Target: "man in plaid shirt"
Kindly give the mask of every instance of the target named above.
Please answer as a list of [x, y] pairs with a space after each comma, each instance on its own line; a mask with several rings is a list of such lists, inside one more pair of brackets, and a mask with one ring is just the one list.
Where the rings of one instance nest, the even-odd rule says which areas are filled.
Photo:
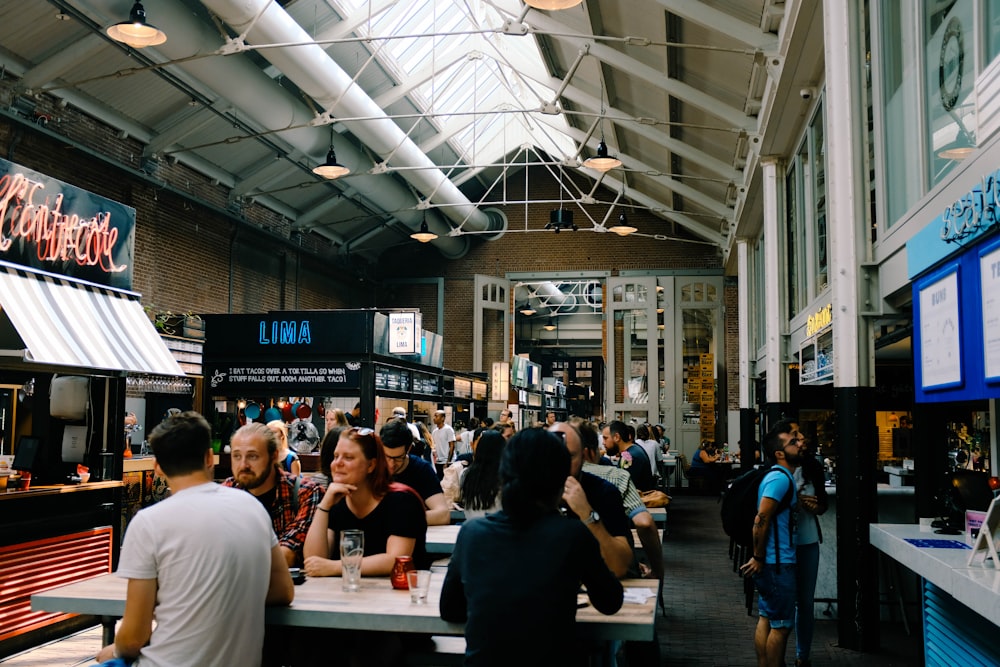
[[247, 490], [261, 502], [270, 515], [279, 546], [289, 567], [302, 567], [302, 548], [316, 508], [325, 494], [325, 488], [311, 479], [292, 475], [280, 469], [277, 458], [279, 446], [276, 433], [263, 424], [249, 423], [235, 432], [231, 440], [231, 464], [233, 475], [224, 481], [223, 485]]

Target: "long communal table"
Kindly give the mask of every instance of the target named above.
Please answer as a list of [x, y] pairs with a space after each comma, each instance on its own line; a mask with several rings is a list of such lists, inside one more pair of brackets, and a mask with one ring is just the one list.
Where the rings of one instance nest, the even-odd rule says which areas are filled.
[[[442, 621], [438, 611], [443, 575], [437, 572], [433, 577], [427, 605], [411, 605], [408, 591], [393, 589], [387, 577], [362, 578], [362, 591], [355, 593], [343, 592], [340, 577], [310, 578], [295, 588], [295, 599], [289, 607], [268, 607], [265, 621], [270, 625], [321, 628], [356, 629], [458, 636], [464, 635], [464, 625]], [[32, 610], [99, 615], [103, 618], [106, 642], [113, 638], [115, 621], [124, 614], [127, 580], [108, 574], [34, 594], [31, 599]], [[626, 602], [618, 613], [608, 616], [601, 614], [588, 604], [577, 611], [577, 626], [581, 635], [601, 640], [648, 640], [653, 638], [657, 582], [650, 579], [622, 580], [629, 597], [642, 597], [645, 602]]]
[[[428, 526], [426, 534], [426, 549], [429, 554], [451, 554], [454, 550], [455, 545], [461, 524]], [[636, 530], [632, 529], [633, 548], [642, 549], [643, 547]]]

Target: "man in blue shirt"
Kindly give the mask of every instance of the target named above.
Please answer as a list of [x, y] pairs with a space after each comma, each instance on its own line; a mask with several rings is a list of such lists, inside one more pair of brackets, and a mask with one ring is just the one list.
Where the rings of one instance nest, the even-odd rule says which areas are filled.
[[759, 616], [754, 638], [758, 667], [778, 667], [782, 665], [789, 636], [794, 624], [796, 601], [796, 573], [795, 510], [797, 499], [796, 489], [792, 474], [803, 458], [799, 448], [803, 440], [796, 423], [790, 420], [781, 420], [765, 435], [764, 446], [776, 464], [761, 483], [758, 492], [758, 510], [753, 527], [753, 549], [751, 557], [741, 568], [742, 573], [753, 577], [758, 593], [758, 606]]
[[644, 449], [633, 442], [632, 431], [626, 423], [616, 420], [606, 425], [602, 432], [603, 442], [609, 456], [618, 456], [618, 467], [627, 471], [631, 477], [637, 489], [641, 492], [656, 488], [652, 472], [652, 465]]
[[450, 523], [451, 508], [448, 500], [444, 494], [436, 472], [430, 463], [410, 453], [413, 442], [412, 434], [405, 419], [393, 418], [382, 427], [380, 434], [390, 473], [394, 481], [407, 485], [416, 491], [424, 501], [427, 525], [446, 525]]

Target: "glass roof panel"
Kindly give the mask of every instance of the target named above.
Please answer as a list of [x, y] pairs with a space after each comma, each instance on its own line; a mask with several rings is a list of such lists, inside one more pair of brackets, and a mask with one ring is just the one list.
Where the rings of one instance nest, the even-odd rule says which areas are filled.
[[464, 127], [447, 139], [452, 149], [466, 161], [482, 165], [502, 161], [506, 153], [519, 146], [532, 146], [556, 157], [573, 157], [577, 147], [564, 132], [569, 129], [564, 116], [548, 115], [544, 124], [534, 118], [538, 107], [556, 97], [553, 89], [537, 82], [551, 79], [533, 37], [498, 34], [505, 20], [519, 16], [522, 9], [520, 0], [427, 0], [420, 2], [397, 2], [379, 13], [377, 0], [337, 0], [347, 13], [371, 12], [371, 21], [363, 23], [359, 29], [363, 36], [380, 37], [397, 36], [382, 46], [378, 56], [387, 70], [405, 77], [435, 69], [435, 75], [415, 85], [409, 97], [423, 112], [434, 114], [428, 121], [440, 131], [447, 125], [464, 122]]

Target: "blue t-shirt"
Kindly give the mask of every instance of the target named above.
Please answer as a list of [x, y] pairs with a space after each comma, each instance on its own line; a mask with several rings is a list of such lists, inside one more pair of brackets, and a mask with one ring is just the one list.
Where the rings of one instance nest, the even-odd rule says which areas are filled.
[[394, 481], [407, 485], [416, 491], [426, 503], [427, 498], [443, 493], [439, 479], [433, 465], [412, 454], [408, 454], [409, 461], [407, 467], [401, 472], [393, 476]]
[[[769, 564], [791, 564], [796, 562], [796, 540], [795, 535], [796, 523], [795, 519], [797, 500], [792, 474], [780, 466], [775, 466], [761, 483], [758, 492], [758, 507], [763, 497], [772, 498], [779, 504], [791, 489], [791, 505], [777, 514], [768, 531], [766, 541], [765, 562]], [[778, 553], [775, 552], [775, 529], [778, 536]]]

